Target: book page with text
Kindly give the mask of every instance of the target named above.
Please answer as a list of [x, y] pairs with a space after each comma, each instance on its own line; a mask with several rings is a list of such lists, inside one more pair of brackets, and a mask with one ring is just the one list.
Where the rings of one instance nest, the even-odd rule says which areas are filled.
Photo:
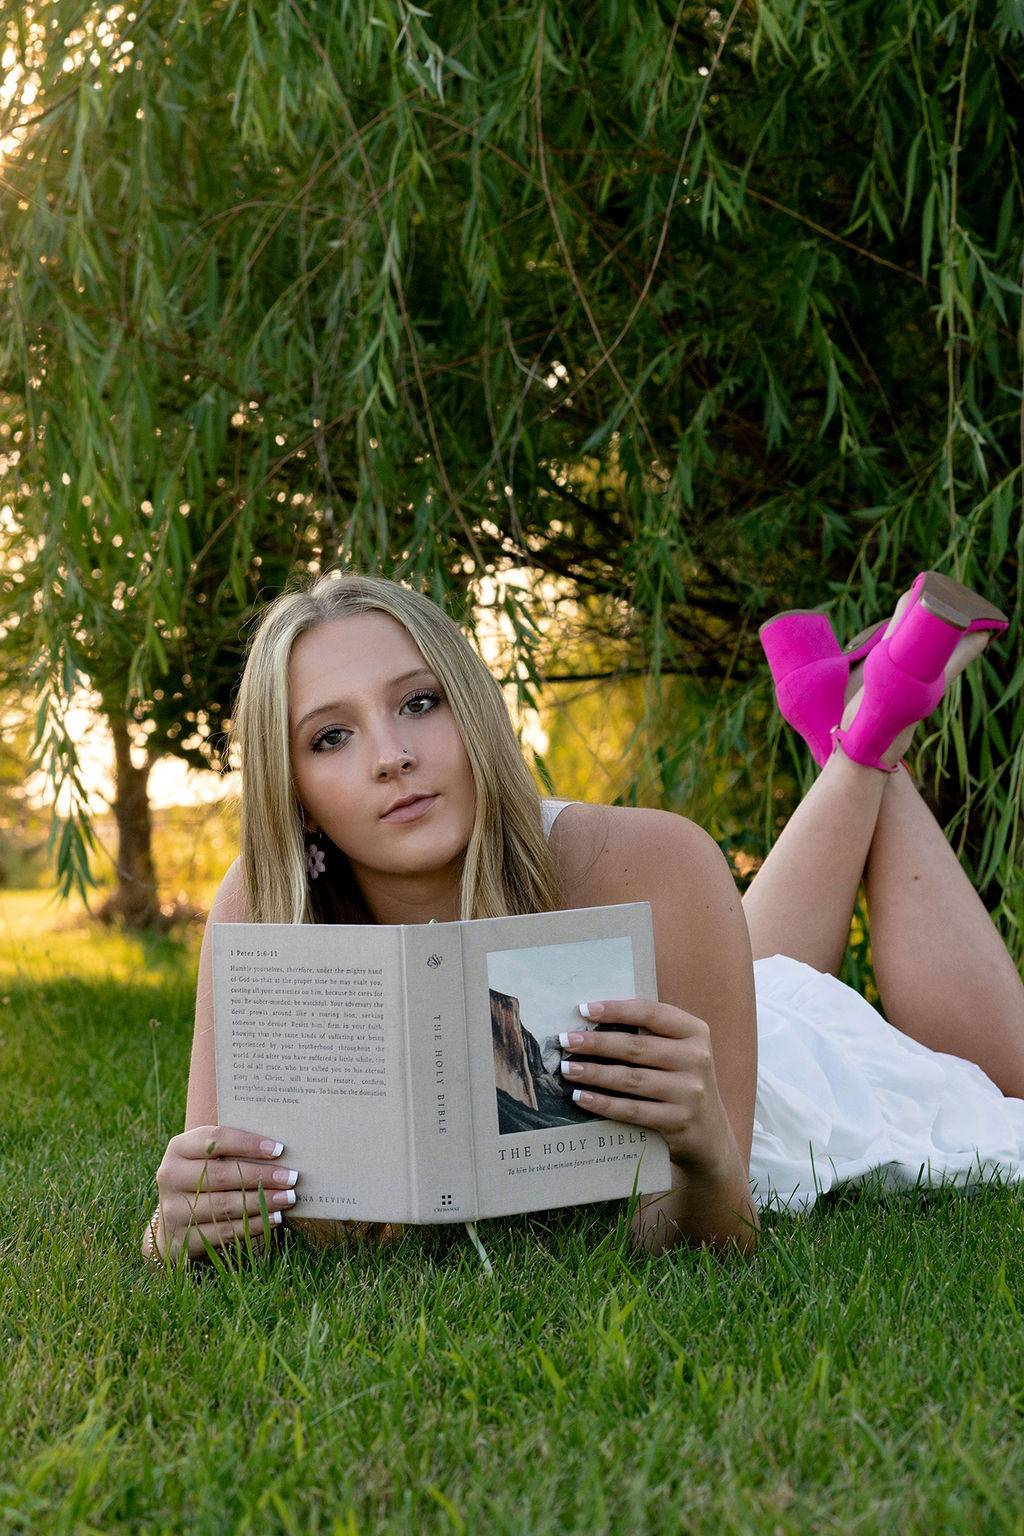
[[300, 1171], [292, 1216], [400, 1222], [414, 1218], [410, 1205], [403, 982], [400, 933], [394, 928], [217, 924], [212, 927], [219, 1120], [270, 1135], [284, 1143], [287, 1163]]

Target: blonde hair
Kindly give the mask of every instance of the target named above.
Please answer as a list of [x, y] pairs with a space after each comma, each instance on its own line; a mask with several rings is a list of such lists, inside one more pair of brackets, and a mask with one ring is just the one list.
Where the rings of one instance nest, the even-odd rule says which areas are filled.
[[[232, 740], [238, 747], [242, 771], [241, 862], [251, 922], [316, 922], [325, 905], [311, 902], [306, 870], [303, 813], [293, 788], [289, 749], [288, 672], [293, 644], [301, 634], [335, 620], [368, 612], [382, 612], [403, 625], [436, 676], [447, 699], [470, 763], [476, 791], [475, 822], [463, 863], [460, 904], [463, 919], [553, 910], [560, 905], [557, 876], [542, 825], [538, 792], [521, 753], [499, 685], [456, 624], [430, 600], [389, 580], [353, 574], [327, 573], [303, 589], [287, 592], [270, 603], [260, 618], [242, 677], [232, 725]], [[332, 851], [331, 872], [335, 912], [344, 920], [370, 920], [345, 859]]]

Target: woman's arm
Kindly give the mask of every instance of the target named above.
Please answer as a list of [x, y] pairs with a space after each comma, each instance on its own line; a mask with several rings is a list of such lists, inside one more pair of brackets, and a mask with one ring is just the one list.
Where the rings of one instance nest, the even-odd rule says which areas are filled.
[[[757, 1073], [755, 1004], [750, 946], [739, 898], [725, 859], [708, 835], [686, 819], [661, 811], [571, 805], [557, 819], [550, 838], [568, 907], [646, 900], [651, 904], [660, 1002], [586, 999], [604, 1008], [590, 1013], [604, 1024], [640, 1024], [646, 1034], [584, 1033], [570, 1045], [579, 1064], [566, 1075], [582, 1091], [581, 1106], [603, 1115], [659, 1129], [669, 1146], [673, 1170], [673, 1190], [643, 1200], [637, 1235], [654, 1251], [681, 1242], [750, 1249], [756, 1241], [757, 1217], [749, 1189], [748, 1172]], [[584, 1066], [587, 1050], [620, 1059], [622, 1066]], [[603, 1084], [632, 1096], [613, 1099], [599, 1092]]]
[[159, 1202], [143, 1236], [143, 1255], [150, 1261], [176, 1261], [183, 1249], [190, 1259], [205, 1257], [208, 1247], [228, 1246], [246, 1233], [257, 1239], [264, 1233], [260, 1191], [271, 1228], [281, 1222], [282, 1212], [295, 1202], [296, 1172], [277, 1163], [284, 1148], [273, 1139], [250, 1131], [218, 1126], [212, 973], [211, 928], [215, 922], [244, 922], [247, 916], [238, 863], [227, 872], [211, 909], [201, 950], [185, 1131], [170, 1140], [157, 1174]]

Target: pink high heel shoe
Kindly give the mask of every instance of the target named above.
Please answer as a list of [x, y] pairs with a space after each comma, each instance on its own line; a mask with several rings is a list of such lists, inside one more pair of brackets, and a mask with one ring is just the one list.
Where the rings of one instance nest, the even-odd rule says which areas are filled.
[[892, 630], [880, 637], [864, 664], [864, 694], [850, 728], [835, 728], [835, 738], [848, 758], [858, 763], [890, 772], [896, 770], [883, 762], [881, 757], [900, 733], [927, 716], [939, 704], [946, 687], [945, 668], [961, 638], [971, 632], [990, 631], [993, 636], [1007, 629], [1008, 619], [995, 605], [948, 577], [932, 571], [919, 574], [910, 590], [910, 599]]
[[794, 610], [778, 614], [760, 627], [759, 635], [773, 678], [780, 713], [806, 742], [817, 765], [822, 767], [834, 749], [834, 732], [841, 720], [851, 665], [866, 656], [879, 642], [887, 624], [884, 620], [859, 634], [846, 648], [841, 648], [826, 616], [818, 611]]

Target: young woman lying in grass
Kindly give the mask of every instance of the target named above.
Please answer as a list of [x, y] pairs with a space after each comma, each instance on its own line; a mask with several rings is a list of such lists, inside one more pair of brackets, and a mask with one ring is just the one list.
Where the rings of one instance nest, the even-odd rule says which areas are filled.
[[[261, 618], [243, 678], [234, 725], [242, 766], [242, 851], [216, 897], [209, 921], [422, 923], [648, 900], [653, 914], [659, 1000], [587, 999], [589, 1016], [612, 1029], [570, 1036], [573, 1061], [562, 1064], [584, 1109], [662, 1133], [671, 1154], [672, 1191], [640, 1202], [635, 1235], [654, 1251], [687, 1243], [748, 1250], [756, 1240], [758, 1209], [770, 1201], [806, 1208], [821, 1189], [880, 1170], [889, 1180], [972, 1179], [989, 1170], [1014, 1176], [1024, 1163], [1024, 989], [1008, 953], [900, 760], [913, 727], [1005, 621], [994, 607], [930, 572], [901, 601], [893, 618], [842, 652], [822, 614], [782, 614], [762, 631], [783, 711], [824, 766], [740, 904], [725, 858], [701, 828], [669, 812], [540, 800], [520, 753], [499, 687], [459, 629], [431, 602], [387, 580], [333, 574], [271, 603]], [[143, 1240], [146, 1255], [169, 1261], [226, 1246], [281, 1223], [303, 1174], [260, 1129], [218, 1126], [209, 926], [201, 960], [185, 1132], [171, 1139], [157, 1176], [160, 1202]], [[890, 1023], [836, 979], [860, 882], [868, 894], [874, 967]]]

